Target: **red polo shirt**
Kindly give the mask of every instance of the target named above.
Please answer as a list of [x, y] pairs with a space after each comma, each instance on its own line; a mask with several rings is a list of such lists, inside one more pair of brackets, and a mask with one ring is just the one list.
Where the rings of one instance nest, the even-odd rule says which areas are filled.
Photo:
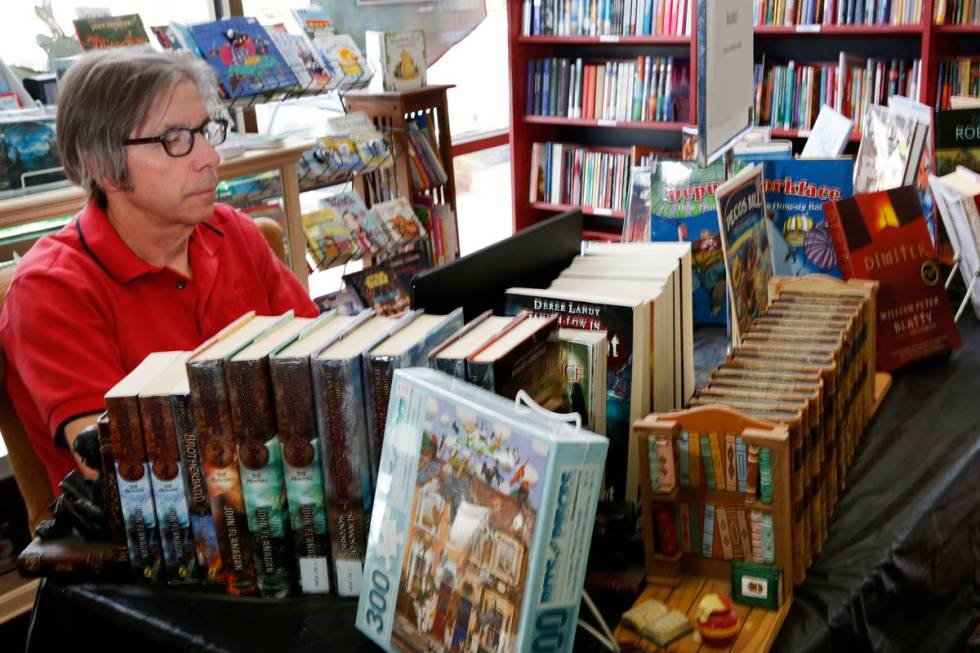
[[134, 254], [116, 232], [101, 209], [91, 204], [56, 234], [42, 239], [20, 260], [0, 318], [0, 339], [8, 364], [6, 378], [8, 393], [56, 492], [58, 482], [76, 465], [69, 451], [55, 445], [54, 436], [72, 418], [104, 410], [104, 394], [153, 351], [191, 350], [248, 310], [271, 316], [294, 308], [297, 316], [312, 317], [319, 313], [302, 285], [274, 254], [251, 219], [227, 206], [217, 204], [210, 222], [196, 226], [189, 241], [190, 279], [168, 268], [151, 266]]

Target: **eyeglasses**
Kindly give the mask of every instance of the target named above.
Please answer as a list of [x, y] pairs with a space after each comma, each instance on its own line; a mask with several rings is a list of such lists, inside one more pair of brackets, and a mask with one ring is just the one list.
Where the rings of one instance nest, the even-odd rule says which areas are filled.
[[223, 119], [209, 119], [197, 128], [174, 127], [157, 136], [124, 140], [123, 144], [128, 146], [133, 145], [159, 143], [170, 157], [178, 158], [190, 154], [193, 148], [196, 134], [201, 134], [208, 143], [214, 146], [222, 144], [226, 140], [227, 130], [227, 121]]

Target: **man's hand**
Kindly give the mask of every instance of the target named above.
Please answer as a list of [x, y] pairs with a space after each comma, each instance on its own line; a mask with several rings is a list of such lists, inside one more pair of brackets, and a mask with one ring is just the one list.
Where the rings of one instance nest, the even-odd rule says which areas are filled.
[[64, 429], [65, 438], [68, 444], [68, 447], [75, 459], [77, 467], [85, 479], [93, 480], [99, 477], [99, 472], [85, 464], [84, 460], [76, 453], [73, 444], [79, 433], [88, 427], [96, 424], [99, 414], [93, 413], [91, 414], [78, 417], [65, 424]]

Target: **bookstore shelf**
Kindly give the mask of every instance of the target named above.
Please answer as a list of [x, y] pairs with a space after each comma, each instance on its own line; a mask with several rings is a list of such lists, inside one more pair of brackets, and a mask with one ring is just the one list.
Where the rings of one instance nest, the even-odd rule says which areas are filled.
[[534, 202], [529, 204], [529, 208], [539, 210], [557, 212], [563, 212], [574, 209], [580, 209], [584, 215], [607, 216], [621, 219], [625, 215], [624, 211], [613, 210], [602, 208], [595, 208], [587, 206], [579, 206], [564, 204], [556, 204], [540, 202]]
[[525, 122], [533, 124], [558, 125], [568, 125], [588, 127], [604, 127], [672, 131], [679, 131], [687, 123], [681, 122], [655, 121], [633, 121], [606, 119], [579, 119], [551, 116], [527, 115], [523, 117]]
[[607, 35], [599, 36], [557, 36], [547, 35], [545, 36], [523, 36], [517, 38], [518, 42], [525, 44], [576, 45], [687, 45], [692, 41], [690, 36], [676, 36], [670, 35], [648, 36]]
[[865, 26], [843, 25], [802, 25], [780, 26], [758, 26], [754, 28], [755, 35], [761, 36], [775, 35], [814, 36], [824, 35], [861, 37], [872, 36], [876, 37], [894, 35], [921, 35], [923, 31], [922, 24], [905, 24], [901, 25], [881, 25]]
[[980, 24], [949, 24], [945, 25], [937, 25], [932, 28], [934, 32], [941, 34], [957, 34], [980, 35]]

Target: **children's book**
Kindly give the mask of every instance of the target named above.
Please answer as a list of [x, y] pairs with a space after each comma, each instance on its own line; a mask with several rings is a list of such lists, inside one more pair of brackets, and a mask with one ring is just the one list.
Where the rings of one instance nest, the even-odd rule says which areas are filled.
[[[692, 259], [694, 324], [727, 324], [726, 282], [714, 195], [716, 187], [725, 180], [724, 162], [718, 161], [703, 169], [692, 162], [659, 161], [653, 166], [650, 190], [651, 221], [650, 232], [652, 241], [691, 241]], [[742, 164], [736, 161], [735, 170], [739, 170]]]
[[897, 189], [860, 194], [837, 202], [829, 202], [824, 206], [843, 278], [875, 279], [880, 283], [877, 299], [877, 370], [891, 371], [916, 360], [959, 347], [960, 341], [943, 285], [943, 276], [933, 254], [932, 244], [916, 191], [911, 185]]
[[221, 86], [229, 99], [271, 92], [297, 85], [296, 77], [264, 28], [253, 18], [237, 16], [217, 21], [192, 25], [188, 28], [204, 57], [217, 73]]
[[376, 71], [381, 71], [384, 91], [398, 91], [419, 88], [426, 84], [426, 54], [424, 29], [397, 31], [375, 31], [369, 30], [365, 32], [366, 50], [367, 59]]
[[[937, 209], [942, 219], [945, 230], [956, 257], [956, 266], [970, 294], [975, 313], [980, 320], [980, 176], [963, 167], [958, 167], [955, 171], [941, 177], [930, 176], [930, 187], [935, 198]], [[957, 314], [957, 319], [962, 309], [962, 305]]]
[[317, 35], [313, 40], [313, 44], [331, 73], [341, 88], [353, 88], [362, 87], [368, 84], [372, 77], [372, 71], [366, 59], [352, 38], [346, 34], [337, 35]]
[[411, 303], [411, 296], [408, 289], [388, 264], [375, 266], [344, 276], [344, 281], [356, 290], [362, 301], [367, 307], [372, 308], [380, 315], [385, 316], [397, 315], [408, 309]]
[[604, 438], [555, 421], [437, 371], [417, 368], [395, 371], [380, 467], [386, 480], [376, 491], [356, 621], [357, 627], [386, 651], [452, 650], [529, 651], [545, 637], [571, 651], [608, 443]]
[[341, 218], [344, 224], [363, 256], [373, 256], [387, 251], [390, 247], [389, 240], [382, 226], [377, 220], [375, 214], [369, 212], [359, 194], [352, 190], [327, 197], [321, 200], [321, 205], [325, 208], [332, 208]]
[[38, 190], [66, 182], [57, 146], [54, 117], [43, 112], [32, 110], [13, 112], [15, 117], [9, 120], [0, 118], [0, 197], [19, 194], [27, 190]]
[[158, 26], [151, 26], [151, 30], [154, 34], [161, 47], [165, 50], [179, 50], [183, 48], [174, 31], [170, 25], [162, 25]]
[[370, 211], [378, 221], [385, 229], [392, 248], [400, 248], [410, 244], [426, 236], [426, 232], [408, 201], [405, 197], [399, 197], [395, 199], [373, 205]]
[[828, 201], [835, 201], [852, 196], [853, 160], [848, 158], [769, 160], [764, 163], [766, 207], [771, 226], [770, 233], [774, 273], [781, 276], [795, 276], [821, 272], [840, 278], [840, 271], [822, 206]]
[[821, 108], [801, 154], [801, 158], [817, 158], [836, 157], [841, 155], [849, 139], [854, 127], [854, 121], [840, 113], [825, 103]]
[[313, 6], [306, 8], [298, 8], [291, 10], [292, 13], [297, 22], [309, 39], [314, 39], [319, 36], [323, 35], [327, 36], [335, 34], [335, 29], [331, 20], [322, 8]]
[[73, 21], [77, 37], [84, 50], [110, 48], [124, 46], [149, 45], [149, 40], [139, 14], [130, 14], [121, 16], [109, 16], [84, 19], [77, 19]]
[[320, 209], [303, 215], [302, 220], [308, 248], [320, 270], [342, 264], [362, 254], [357, 242], [353, 239], [344, 219], [336, 209], [329, 206]]
[[341, 289], [333, 292], [322, 295], [313, 299], [322, 314], [330, 311], [334, 311], [341, 316], [351, 316], [356, 315], [366, 308], [355, 290], [351, 287], [345, 284]]
[[732, 329], [733, 343], [739, 344], [743, 335], [748, 331], [753, 321], [764, 309], [768, 303], [768, 283], [773, 274], [772, 250], [770, 246], [763, 177], [763, 164], [755, 164], [744, 169], [716, 189], [715, 198], [717, 203], [719, 226], [728, 285], [729, 299], [733, 315]]

